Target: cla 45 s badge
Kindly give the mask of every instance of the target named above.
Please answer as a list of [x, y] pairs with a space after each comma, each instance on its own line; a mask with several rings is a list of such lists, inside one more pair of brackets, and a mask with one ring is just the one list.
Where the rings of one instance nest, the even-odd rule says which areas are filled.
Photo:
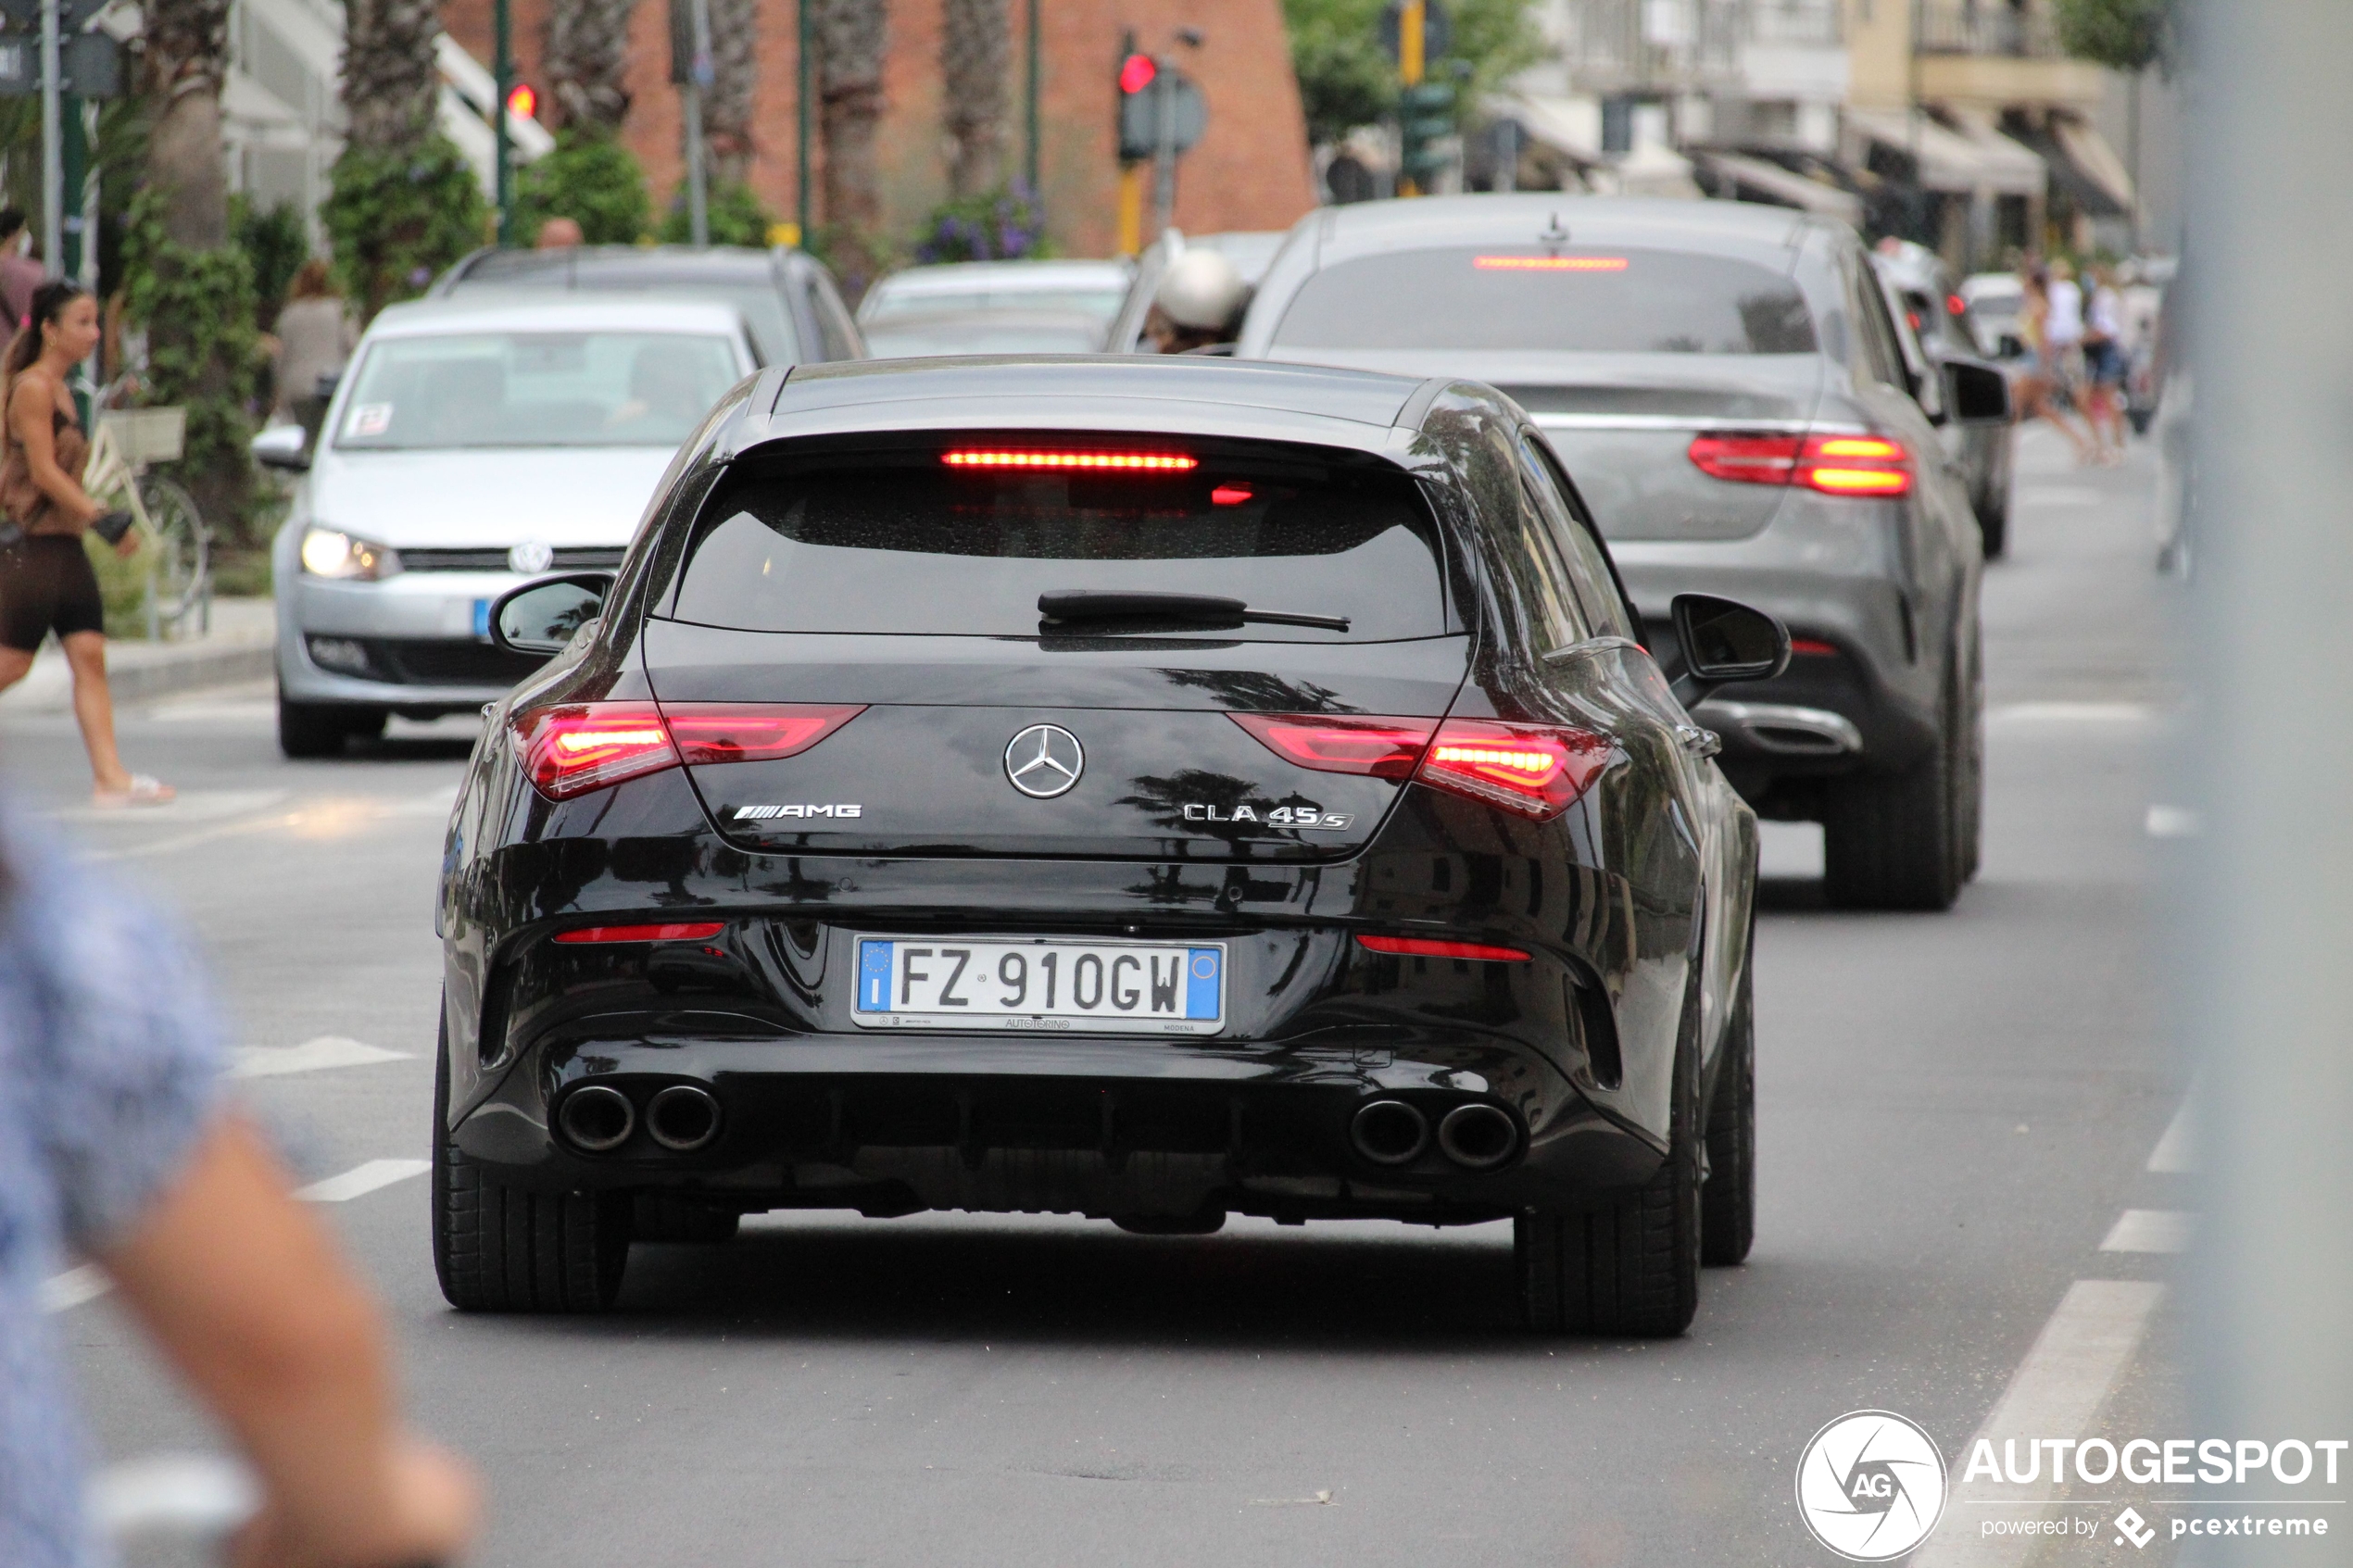
[[1181, 809], [1184, 821], [1223, 824], [1250, 823], [1308, 829], [1340, 830], [1351, 826], [1353, 813], [1324, 811], [1311, 807], [1274, 807], [1261, 810], [1244, 802], [1227, 812], [1212, 803], [1184, 803]]

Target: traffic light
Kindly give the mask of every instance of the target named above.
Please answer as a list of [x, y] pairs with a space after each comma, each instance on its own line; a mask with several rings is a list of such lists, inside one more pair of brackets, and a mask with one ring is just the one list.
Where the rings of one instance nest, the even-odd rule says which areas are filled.
[[1400, 93], [1401, 178], [1411, 182], [1417, 190], [1428, 190], [1449, 165], [1449, 157], [1438, 149], [1438, 142], [1454, 132], [1456, 90], [1452, 83], [1427, 80], [1403, 87]]
[[1116, 135], [1119, 159], [1126, 163], [1151, 158], [1154, 155], [1157, 136], [1157, 99], [1154, 87], [1161, 74], [1157, 62], [1149, 55], [1131, 48], [1123, 55], [1117, 72]]
[[529, 119], [535, 117], [538, 100], [535, 90], [527, 82], [517, 82], [508, 92], [506, 105], [509, 115], [516, 119]]

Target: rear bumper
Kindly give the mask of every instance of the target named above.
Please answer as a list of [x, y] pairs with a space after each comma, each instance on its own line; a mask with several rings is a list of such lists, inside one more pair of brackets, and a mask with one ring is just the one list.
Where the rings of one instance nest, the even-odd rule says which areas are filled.
[[[1601, 1114], [1551, 1063], [1505, 1040], [1403, 1049], [1331, 1043], [1192, 1046], [1163, 1040], [912, 1036], [848, 1039], [824, 1036], [724, 1040], [585, 1040], [525, 1059], [458, 1123], [458, 1147], [513, 1185], [686, 1192], [746, 1210], [788, 1207], [850, 1208], [879, 1215], [931, 1209], [1179, 1217], [1212, 1208], [1278, 1218], [1383, 1217], [1471, 1223], [1530, 1208], [1577, 1208], [1646, 1181], [1662, 1157], [1655, 1141]], [[1362, 1155], [1350, 1136], [1355, 1113], [1378, 1099], [1411, 1104], [1433, 1130], [1452, 1108], [1474, 1103], [1504, 1109], [1519, 1132], [1511, 1157], [1491, 1171], [1466, 1170], [1430, 1139], [1419, 1155], [1392, 1165]], [[568, 1096], [591, 1084], [620, 1090], [638, 1109], [638, 1130], [608, 1154], [584, 1154], [552, 1129]], [[644, 1128], [652, 1095], [676, 1083], [702, 1086], [720, 1101], [720, 1132], [706, 1148], [681, 1154], [658, 1146]]]

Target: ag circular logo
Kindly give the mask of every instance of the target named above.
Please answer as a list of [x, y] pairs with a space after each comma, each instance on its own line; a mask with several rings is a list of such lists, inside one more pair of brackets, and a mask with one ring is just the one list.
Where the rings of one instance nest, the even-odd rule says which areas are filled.
[[1854, 1562], [1877, 1562], [1900, 1557], [1919, 1545], [1932, 1531], [1946, 1499], [1946, 1471], [1939, 1449], [1923, 1429], [1906, 1418], [1885, 1411], [1859, 1411], [1832, 1421], [1813, 1436], [1799, 1461], [1795, 1498], [1809, 1532], [1831, 1552]]
[[514, 545], [507, 554], [510, 571], [522, 575], [535, 575], [546, 571], [553, 562], [554, 552], [551, 546], [542, 541], [529, 541]]
[[1007, 747], [1004, 763], [1007, 776], [1016, 789], [1034, 798], [1053, 798], [1070, 790], [1078, 781], [1084, 766], [1084, 753], [1079, 742], [1070, 732], [1053, 724], [1039, 723], [1023, 729], [1014, 735]]

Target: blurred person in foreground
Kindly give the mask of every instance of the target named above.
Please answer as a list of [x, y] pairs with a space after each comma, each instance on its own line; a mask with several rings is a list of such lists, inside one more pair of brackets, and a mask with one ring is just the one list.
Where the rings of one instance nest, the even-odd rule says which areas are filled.
[[252, 1126], [223, 1100], [220, 1040], [201, 974], [175, 932], [147, 909], [64, 857], [57, 844], [0, 798], [0, 1562], [10, 1568], [93, 1568], [108, 1558], [85, 1519], [83, 1447], [53, 1322], [42, 1306], [41, 1286], [71, 1248], [107, 1273], [129, 1310], [243, 1449], [262, 1487], [263, 1509], [232, 1543], [236, 1568], [408, 1568], [451, 1562], [471, 1538], [477, 1504], [472, 1481], [454, 1460], [409, 1437], [397, 1422], [384, 1329], [371, 1301]]
[[56, 633], [71, 671], [73, 706], [94, 774], [94, 803], [108, 807], [162, 805], [176, 793], [151, 776], [129, 772], [120, 759], [106, 664], [103, 597], [82, 535], [94, 531], [126, 558], [139, 547], [130, 512], [109, 510], [90, 497], [81, 483], [90, 449], [69, 383], [74, 369], [95, 346], [101, 334], [95, 300], [77, 283], [57, 279], [34, 291], [28, 319], [0, 359], [0, 401], [6, 422], [0, 429], [0, 692], [25, 677], [47, 634]]
[[341, 373], [357, 344], [358, 327], [348, 305], [334, 290], [326, 262], [315, 257], [303, 263], [291, 283], [288, 300], [277, 315], [273, 332], [277, 345], [275, 421], [300, 423], [315, 446], [328, 399], [321, 392], [321, 382]]
[[1156, 287], [1143, 332], [1160, 354], [1202, 354], [1227, 348], [1236, 341], [1252, 292], [1230, 261], [1221, 253], [1205, 248], [1186, 251], [1172, 261]]

